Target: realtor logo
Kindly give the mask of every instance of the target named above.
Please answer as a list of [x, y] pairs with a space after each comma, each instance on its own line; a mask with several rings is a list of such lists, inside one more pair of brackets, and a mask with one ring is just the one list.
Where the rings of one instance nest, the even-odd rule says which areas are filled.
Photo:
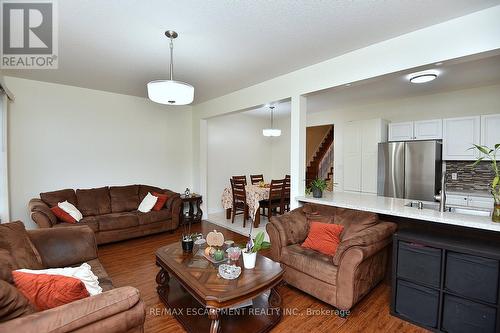
[[6, 69], [56, 69], [58, 65], [58, 61], [57, 52], [58, 48], [57, 37], [57, 13], [55, 0], [33, 0], [29, 1], [13, 0], [0, 0], [1, 4], [2, 33], [1, 34], [1, 68]]

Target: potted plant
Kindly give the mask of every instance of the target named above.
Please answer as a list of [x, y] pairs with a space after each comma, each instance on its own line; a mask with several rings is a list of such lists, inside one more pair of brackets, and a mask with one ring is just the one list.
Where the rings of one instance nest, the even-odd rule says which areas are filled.
[[327, 188], [327, 183], [325, 179], [317, 178], [311, 182], [311, 190], [314, 198], [321, 198], [324, 190]]
[[192, 253], [194, 244], [194, 241], [199, 234], [197, 233], [191, 233], [191, 219], [187, 224], [183, 224], [183, 233], [181, 242], [183, 251], [187, 253]]
[[492, 216], [492, 221], [495, 222], [500, 223], [500, 172], [498, 163], [497, 158], [497, 154], [500, 148], [500, 143], [494, 144], [494, 148], [490, 148], [486, 146], [478, 145], [474, 144], [474, 146], [470, 149], [475, 149], [484, 155], [478, 158], [472, 166], [473, 167], [477, 166], [480, 162], [486, 159], [491, 161], [491, 168], [494, 173], [494, 177], [490, 184], [490, 191], [493, 196], [494, 200], [494, 204]]
[[251, 232], [249, 236], [249, 240], [246, 245], [246, 246], [242, 252], [243, 254], [243, 261], [245, 269], [253, 269], [255, 266], [257, 252], [264, 249], [268, 249], [270, 247], [270, 243], [264, 240], [265, 235], [263, 231], [260, 231], [252, 241]]

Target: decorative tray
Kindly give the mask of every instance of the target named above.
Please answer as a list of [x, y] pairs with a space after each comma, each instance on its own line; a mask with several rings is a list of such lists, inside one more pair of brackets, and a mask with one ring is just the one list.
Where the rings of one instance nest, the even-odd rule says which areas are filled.
[[221, 277], [225, 279], [231, 280], [235, 279], [239, 277], [241, 273], [241, 267], [235, 266], [236, 265], [221, 264], [218, 269], [218, 272]]
[[223, 259], [218, 261], [211, 257], [206, 255], [207, 254], [203, 253], [203, 257], [212, 263], [217, 264], [225, 262], [229, 259], [228, 258], [226, 254], [225, 255]]

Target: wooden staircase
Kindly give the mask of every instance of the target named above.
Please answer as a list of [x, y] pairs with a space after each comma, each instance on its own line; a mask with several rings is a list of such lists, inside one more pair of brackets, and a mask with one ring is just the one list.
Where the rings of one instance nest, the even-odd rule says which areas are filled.
[[[317, 178], [319, 170], [319, 165], [325, 155], [329, 149], [333, 142], [333, 126], [326, 135], [322, 142], [318, 148], [312, 160], [307, 167], [306, 172], [306, 186], [309, 186], [310, 182]], [[333, 168], [332, 166], [329, 172], [328, 171], [328, 176], [327, 180], [330, 180], [333, 175]]]

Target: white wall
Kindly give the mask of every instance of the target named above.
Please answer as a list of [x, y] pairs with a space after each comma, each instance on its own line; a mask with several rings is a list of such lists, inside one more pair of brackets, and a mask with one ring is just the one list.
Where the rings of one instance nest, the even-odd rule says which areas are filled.
[[208, 149], [207, 153], [208, 161], [208, 203], [208, 214], [222, 211], [221, 198], [224, 188], [230, 186], [229, 181], [230, 177], [236, 175], [246, 175], [249, 183], [249, 174], [263, 174], [266, 181], [276, 178], [283, 178], [285, 174], [289, 173], [290, 148], [289, 143], [289, 117], [276, 119], [275, 125], [282, 130], [282, 136], [274, 138], [264, 137], [261, 130], [269, 125], [269, 120], [264, 117], [247, 115], [243, 112], [224, 116], [212, 118], [207, 121], [207, 127]]
[[317, 113], [307, 114], [307, 126], [313, 126], [333, 123], [335, 127], [334, 135], [335, 171], [335, 180], [338, 184], [337, 189], [341, 190], [343, 185], [343, 165], [344, 125], [346, 121], [366, 119], [382, 118], [391, 122], [457, 117], [461, 116], [500, 113], [500, 85], [494, 85], [474, 88], [409, 98], [392, 100], [380, 103], [370, 104], [348, 109], [338, 109]]
[[86, 188], [113, 185], [142, 183], [160, 186], [180, 191], [192, 185], [192, 154], [191, 107], [167, 107], [136, 97], [49, 83], [6, 77], [6, 84], [16, 98], [9, 111], [9, 156], [11, 220], [21, 219], [30, 227], [34, 226], [29, 217], [27, 205], [31, 198], [38, 197], [40, 192], [69, 188]]

